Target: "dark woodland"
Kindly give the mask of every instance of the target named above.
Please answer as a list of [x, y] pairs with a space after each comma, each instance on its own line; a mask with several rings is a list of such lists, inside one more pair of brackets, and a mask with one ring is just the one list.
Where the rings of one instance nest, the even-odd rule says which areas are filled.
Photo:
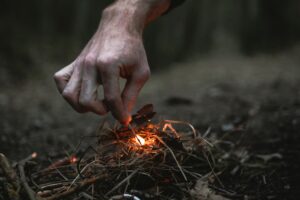
[[[0, 167], [0, 200], [31, 199], [29, 191], [47, 196], [35, 199], [76, 199], [81, 200], [108, 199], [178, 199], [213, 200], [223, 199], [294, 200], [299, 199], [300, 191], [300, 144], [300, 39], [300, 0], [189, 0], [149, 25], [144, 31], [144, 42], [152, 75], [140, 94], [134, 111], [146, 124], [136, 123], [136, 131], [142, 132], [145, 138], [155, 137], [156, 147], [162, 151], [134, 149], [140, 157], [130, 153], [133, 147], [124, 147], [129, 156], [120, 163], [120, 158], [116, 155], [124, 152], [105, 149], [106, 155], [101, 148], [108, 141], [115, 140], [109, 137], [117, 132], [120, 142], [132, 143], [130, 129], [123, 129], [110, 114], [103, 117], [92, 114], [78, 114], [66, 103], [57, 90], [53, 78], [54, 73], [75, 59], [98, 27], [102, 11], [112, 0], [48, 0], [14, 1], [2, 0], [0, 9]], [[172, 130], [163, 130], [162, 120], [188, 121], [197, 131], [197, 137], [184, 140], [185, 136], [177, 137]], [[61, 196], [52, 189], [50, 196], [38, 187], [49, 182], [63, 184], [57, 174], [51, 172], [55, 167], [73, 184], [68, 186], [72, 193]], [[116, 169], [103, 172], [97, 165], [81, 175], [79, 171], [100, 159], [109, 159], [110, 164], [120, 165]], [[148, 103], [153, 104], [156, 115], [152, 118], [136, 111]], [[178, 132], [190, 134], [190, 129], [180, 124], [171, 124]], [[10, 193], [17, 185], [21, 187], [20, 196], [12, 198]], [[71, 161], [68, 165], [56, 163], [66, 158]], [[104, 128], [103, 123], [110, 127], [111, 133]], [[31, 189], [25, 188], [24, 180]], [[12, 166], [4, 167], [6, 161]], [[77, 165], [76, 173], [71, 172]], [[149, 157], [153, 152], [157, 157]], [[162, 191], [157, 192], [153, 185]], [[190, 154], [189, 148], [195, 148]], [[121, 165], [129, 166], [125, 170]], [[147, 123], [148, 118], [154, 121]], [[164, 169], [170, 165], [169, 171]]]

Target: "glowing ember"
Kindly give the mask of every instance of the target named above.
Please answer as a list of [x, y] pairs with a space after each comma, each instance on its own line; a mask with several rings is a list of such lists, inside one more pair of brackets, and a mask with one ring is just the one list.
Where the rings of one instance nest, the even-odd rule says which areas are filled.
[[37, 157], [37, 153], [35, 152], [34, 151], [31, 155], [32, 158], [36, 158]]
[[70, 163], [76, 163], [78, 161], [77, 157], [73, 156], [70, 158]]
[[144, 145], [145, 143], [145, 139], [138, 135], [136, 135], [136, 139], [135, 137], [137, 143], [141, 145]]

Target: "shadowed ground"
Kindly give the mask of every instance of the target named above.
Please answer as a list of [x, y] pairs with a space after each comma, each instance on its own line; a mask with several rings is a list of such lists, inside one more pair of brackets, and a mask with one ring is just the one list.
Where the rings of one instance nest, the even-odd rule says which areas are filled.
[[[251, 179], [242, 179], [246, 176], [241, 172], [231, 173], [235, 166], [228, 165], [221, 177], [228, 188], [231, 188], [236, 191], [244, 192], [243, 185], [252, 193], [256, 191], [258, 199], [296, 199], [299, 175], [299, 163], [296, 158], [300, 156], [299, 142], [300, 119], [300, 92], [299, 88], [300, 78], [300, 59], [295, 48], [289, 52], [276, 55], [250, 57], [234, 56], [226, 56], [204, 57], [197, 60], [176, 64], [153, 75], [141, 94], [137, 108], [147, 103], [153, 103], [160, 118], [190, 121], [200, 132], [204, 132], [211, 126], [211, 137], [219, 138], [224, 137], [236, 144], [236, 149], [243, 149], [248, 155], [257, 154], [261, 155], [280, 154], [280, 158], [275, 158], [273, 172], [268, 171], [264, 174], [253, 175]], [[42, 80], [36, 80], [20, 85], [12, 85], [8, 88], [1, 88], [0, 97], [0, 140], [1, 144], [0, 151], [4, 153], [12, 160], [16, 161], [36, 150], [40, 156], [51, 156], [72, 148], [81, 140], [81, 136], [93, 135], [102, 118], [92, 114], [80, 115], [74, 112], [60, 96], [56, 90], [51, 76], [57, 68], [58, 64], [48, 64], [41, 67], [45, 68], [45, 74], [51, 74]]]

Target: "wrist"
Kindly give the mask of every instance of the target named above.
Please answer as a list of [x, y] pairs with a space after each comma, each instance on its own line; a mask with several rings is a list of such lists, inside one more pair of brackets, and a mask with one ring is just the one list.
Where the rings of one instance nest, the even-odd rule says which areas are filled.
[[105, 26], [105, 24], [109, 24], [110, 28], [112, 25], [113, 27], [124, 28], [131, 32], [135, 32], [139, 34], [142, 34], [144, 27], [150, 22], [154, 20], [167, 10], [170, 4], [170, 0], [118, 0], [108, 7], [103, 10], [101, 24]]

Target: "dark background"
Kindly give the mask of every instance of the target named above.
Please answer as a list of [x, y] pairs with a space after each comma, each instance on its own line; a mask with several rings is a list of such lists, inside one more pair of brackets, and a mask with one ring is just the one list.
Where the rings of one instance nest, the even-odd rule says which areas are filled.
[[[152, 69], [167, 65], [184, 59], [214, 52], [222, 53], [231, 51], [252, 57], [258, 53], [274, 53], [294, 46], [300, 38], [300, 2], [296, 0], [230, 0], [226, 1], [218, 0], [189, 0], [184, 4], [170, 13], [151, 25], [145, 32], [145, 43]], [[1, 28], [0, 33], [0, 52], [1, 70], [5, 69], [12, 78], [23, 78], [32, 73], [31, 70], [40, 71], [38, 60], [42, 62], [53, 61], [67, 63], [73, 60], [80, 52], [99, 24], [102, 9], [112, 1], [106, 0], [66, 0], [62, 1], [56, 0], [35, 0], [27, 1], [5, 0], [1, 2], [0, 15]]]
[[[248, 195], [249, 199], [297, 199], [299, 195], [300, 117], [300, 0], [188, 0], [183, 5], [149, 25], [145, 31], [144, 40], [152, 72], [151, 78], [142, 91], [136, 109], [147, 103], [153, 103], [160, 118], [189, 121], [202, 133], [211, 128], [209, 138], [212, 142], [218, 139], [228, 141], [233, 144], [228, 152], [229, 157], [221, 162], [220, 177], [228, 190], [234, 191], [239, 195]], [[80, 115], [70, 108], [57, 91], [52, 77], [54, 73], [74, 60], [83, 48], [98, 26], [102, 9], [112, 0], [34, 0], [28, 1], [2, 0], [0, 9], [0, 151], [14, 161], [20, 160], [34, 151], [38, 152], [39, 158], [53, 157], [72, 151], [83, 136], [94, 135], [99, 123], [105, 118], [113, 122], [112, 116], [101, 117], [91, 114]], [[251, 159], [261, 155], [269, 155], [277, 154], [277, 159], [257, 164]], [[238, 165], [240, 170], [231, 173]], [[267, 184], [263, 181], [262, 176], [266, 178]], [[243, 161], [246, 156], [249, 160]]]

